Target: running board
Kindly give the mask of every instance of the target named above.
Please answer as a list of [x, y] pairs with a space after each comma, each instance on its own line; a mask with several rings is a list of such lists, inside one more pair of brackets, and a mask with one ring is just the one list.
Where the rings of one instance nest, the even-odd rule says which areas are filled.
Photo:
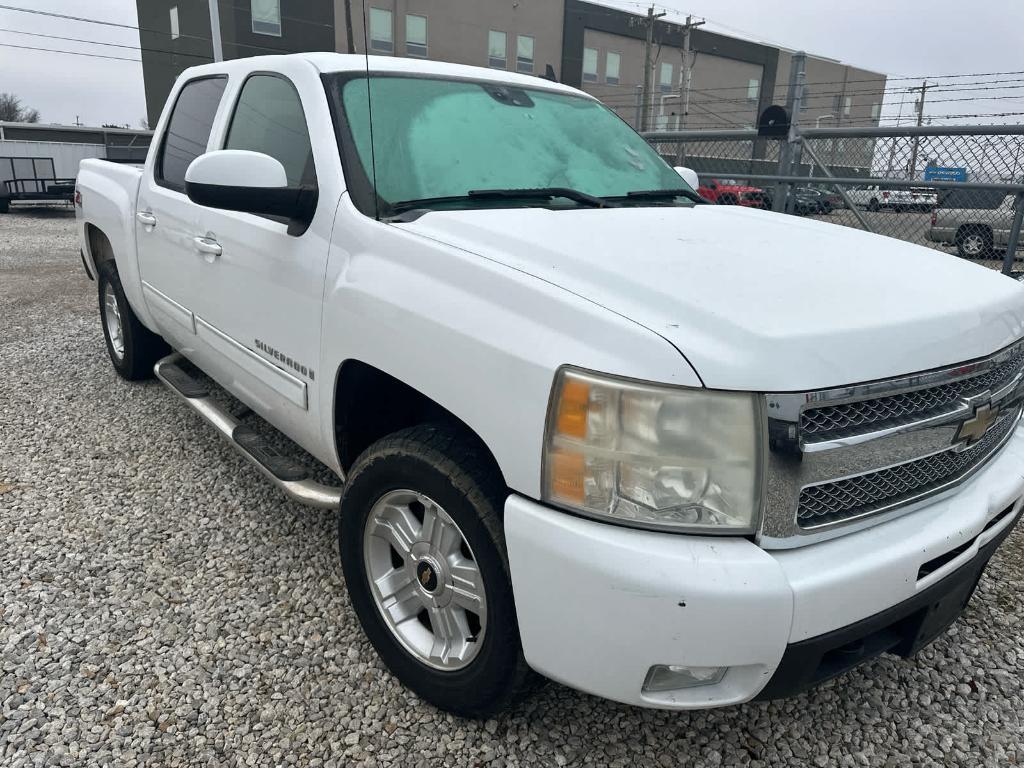
[[321, 484], [312, 479], [308, 469], [293, 458], [283, 454], [251, 428], [241, 423], [211, 397], [205, 386], [176, 364], [183, 359], [179, 353], [174, 353], [157, 362], [153, 368], [157, 378], [211, 426], [289, 497], [296, 502], [313, 507], [331, 509], [339, 507], [342, 488]]

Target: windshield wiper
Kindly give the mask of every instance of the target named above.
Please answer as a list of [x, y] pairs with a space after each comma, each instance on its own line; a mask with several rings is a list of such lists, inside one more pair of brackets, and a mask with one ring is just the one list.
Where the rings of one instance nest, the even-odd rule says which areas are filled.
[[679, 197], [683, 197], [699, 204], [708, 203], [708, 201], [689, 188], [681, 189], [662, 189], [633, 191], [629, 192], [623, 197], [611, 198], [617, 200], [621, 199], [626, 200], [648, 200], [671, 199]]
[[611, 207], [608, 200], [575, 189], [563, 187], [545, 187], [547, 188], [495, 189], [471, 190], [468, 194], [471, 198], [482, 199], [515, 199], [519, 200], [564, 198], [582, 204], [600, 208]]
[[391, 216], [410, 211], [473, 201], [502, 200], [549, 200], [557, 198], [564, 198], [587, 206], [599, 208], [610, 207], [614, 205], [607, 200], [571, 188], [552, 187], [548, 188], [494, 189], [471, 190], [465, 195], [446, 196], [398, 201], [389, 205]]

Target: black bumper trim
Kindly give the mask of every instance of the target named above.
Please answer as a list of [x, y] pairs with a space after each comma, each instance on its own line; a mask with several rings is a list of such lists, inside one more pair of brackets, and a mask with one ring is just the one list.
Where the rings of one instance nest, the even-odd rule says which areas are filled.
[[991, 556], [1020, 521], [1021, 512], [994, 538], [983, 546], [970, 561], [936, 583], [905, 601], [858, 622], [821, 635], [788, 645], [779, 667], [756, 699], [764, 700], [790, 697], [850, 670], [862, 663], [885, 652], [905, 657], [911, 656], [944, 632], [960, 614], [972, 595]]

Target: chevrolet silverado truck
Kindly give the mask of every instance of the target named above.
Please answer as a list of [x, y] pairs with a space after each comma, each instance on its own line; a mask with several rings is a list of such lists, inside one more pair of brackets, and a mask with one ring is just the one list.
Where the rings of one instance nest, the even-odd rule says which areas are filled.
[[589, 94], [541, 78], [426, 61], [312, 53], [236, 60], [187, 69], [174, 85], [143, 168], [83, 160], [76, 186], [83, 263], [97, 285], [99, 313], [111, 365], [127, 381], [155, 377], [292, 500], [337, 511], [340, 561], [354, 612], [386, 667], [422, 698], [462, 716], [498, 712], [543, 677], [619, 702], [668, 709], [704, 708], [793, 695], [885, 651], [907, 657], [943, 633], [965, 608], [992, 554], [1017, 523], [1024, 494], [1024, 436], [1019, 428], [1024, 370], [1024, 286], [955, 257], [869, 233], [747, 208], [709, 204], [635, 132]]

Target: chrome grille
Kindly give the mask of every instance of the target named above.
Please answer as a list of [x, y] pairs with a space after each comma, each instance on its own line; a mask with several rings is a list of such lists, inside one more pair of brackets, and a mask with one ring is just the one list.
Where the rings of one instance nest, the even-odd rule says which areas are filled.
[[1017, 422], [1021, 409], [1015, 408], [1013, 412], [1000, 417], [979, 442], [972, 447], [959, 451], [951, 449], [919, 459], [855, 477], [808, 487], [801, 490], [798, 502], [797, 522], [801, 528], [812, 528], [877, 512], [883, 508], [900, 505], [935, 492], [967, 475], [993, 453]]
[[995, 391], [1010, 382], [1024, 367], [1024, 346], [1017, 349], [1009, 359], [993, 367], [958, 381], [874, 399], [808, 409], [801, 414], [800, 429], [803, 436], [818, 439], [845, 437], [886, 428], [908, 422], [921, 420], [953, 408], [963, 399], [989, 391]]

